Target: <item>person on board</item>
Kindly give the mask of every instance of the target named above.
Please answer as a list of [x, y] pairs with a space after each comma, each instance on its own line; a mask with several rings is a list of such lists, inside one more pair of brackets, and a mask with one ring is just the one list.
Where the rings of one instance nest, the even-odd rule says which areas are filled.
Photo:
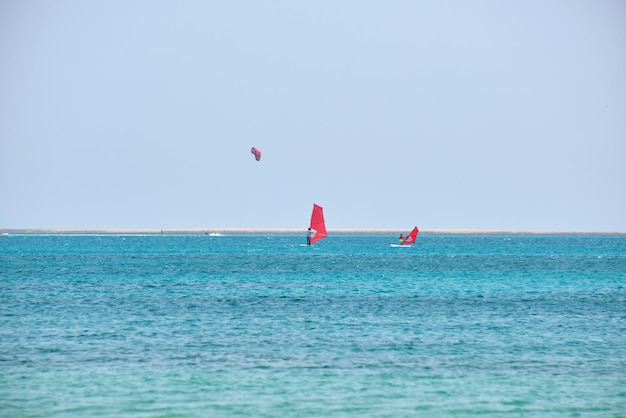
[[310, 240], [311, 242], [312, 233], [312, 229], [313, 228], [309, 227], [307, 233], [307, 245], [311, 245], [311, 244]]
[[404, 238], [402, 232], [398, 238], [398, 241], [401, 245], [404, 241]]

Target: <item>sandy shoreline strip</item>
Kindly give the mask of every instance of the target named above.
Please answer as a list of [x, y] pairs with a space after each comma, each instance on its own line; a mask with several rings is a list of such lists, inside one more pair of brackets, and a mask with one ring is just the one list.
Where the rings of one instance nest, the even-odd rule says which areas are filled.
[[[290, 234], [305, 233], [307, 228], [174, 228], [160, 229], [138, 228], [0, 228], [0, 234], [121, 234], [213, 234], [242, 233], [283, 233]], [[578, 231], [556, 230], [519, 230], [497, 229], [490, 230], [486, 229], [433, 229], [426, 228], [420, 229], [420, 233], [453, 234], [626, 234], [626, 231]], [[394, 234], [406, 231], [401, 229], [387, 228], [344, 229], [339, 228], [329, 228], [327, 233], [369, 233]]]

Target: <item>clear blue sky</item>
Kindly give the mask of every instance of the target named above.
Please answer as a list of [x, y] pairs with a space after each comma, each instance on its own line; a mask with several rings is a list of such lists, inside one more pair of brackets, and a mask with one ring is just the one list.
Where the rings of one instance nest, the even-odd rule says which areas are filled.
[[[0, 227], [199, 228], [306, 228], [314, 201], [325, 208], [328, 228], [465, 228], [579, 230], [626, 230], [626, 4], [623, 0], [437, 1], [133, 1], [5, 0], [0, 3]], [[258, 163], [249, 150], [254, 145], [264, 152]]]

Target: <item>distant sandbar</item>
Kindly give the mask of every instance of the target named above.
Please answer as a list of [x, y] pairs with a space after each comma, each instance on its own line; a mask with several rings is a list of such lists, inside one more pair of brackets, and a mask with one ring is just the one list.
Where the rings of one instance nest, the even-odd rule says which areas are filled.
[[[178, 228], [157, 229], [139, 228], [0, 228], [0, 234], [6, 235], [11, 234], [201, 234], [234, 233], [281, 233], [292, 234], [305, 232], [307, 228]], [[520, 230], [498, 229], [438, 229], [427, 228], [420, 229], [420, 233], [452, 234], [626, 234], [626, 231], [578, 231], [556, 230]], [[361, 229], [339, 228], [329, 228], [328, 233], [371, 233], [392, 234], [405, 231], [399, 228], [367, 228]]]

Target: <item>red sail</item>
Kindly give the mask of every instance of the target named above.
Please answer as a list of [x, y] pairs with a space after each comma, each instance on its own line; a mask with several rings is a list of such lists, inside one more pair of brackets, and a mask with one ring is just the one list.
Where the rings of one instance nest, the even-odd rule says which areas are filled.
[[312, 244], [326, 237], [327, 235], [322, 207], [314, 203], [311, 219], [310, 228], [312, 229], [311, 234], [310, 243]]
[[417, 227], [415, 227], [411, 232], [404, 240], [402, 243], [402, 245], [407, 245], [414, 244], [419, 231]]

